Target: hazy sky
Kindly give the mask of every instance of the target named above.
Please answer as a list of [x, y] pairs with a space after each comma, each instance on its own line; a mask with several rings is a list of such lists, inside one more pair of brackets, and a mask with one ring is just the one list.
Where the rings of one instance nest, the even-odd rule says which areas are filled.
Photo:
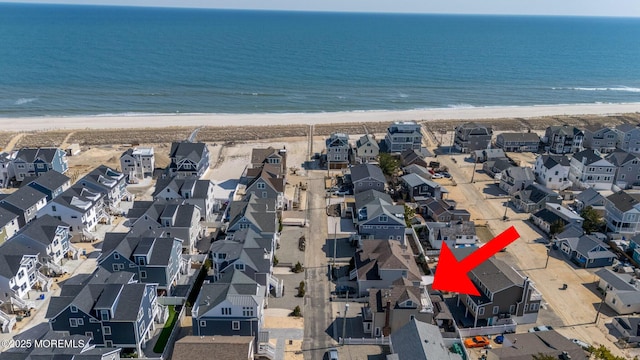
[[235, 9], [305, 10], [314, 11], [346, 11], [379, 12], [438, 13], [494, 14], [557, 15], [624, 16], [640, 17], [640, 0], [14, 0], [9, 2], [34, 3], [100, 4], [109, 5], [165, 6], [176, 7], [197, 7]]

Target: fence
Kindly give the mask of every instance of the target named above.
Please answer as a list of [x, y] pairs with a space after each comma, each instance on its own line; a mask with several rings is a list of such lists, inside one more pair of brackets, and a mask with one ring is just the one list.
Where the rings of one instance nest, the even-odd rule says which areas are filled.
[[339, 337], [339, 343], [345, 345], [389, 345], [389, 337], [371, 338], [343, 338]]
[[177, 314], [177, 319], [175, 323], [169, 338], [162, 354], [161, 359], [166, 360], [171, 358], [172, 353], [175, 341], [176, 341], [179, 334], [181, 330], [181, 322], [185, 315], [186, 307], [182, 307], [178, 315]]
[[458, 329], [461, 337], [467, 337], [479, 335], [494, 335], [506, 333], [511, 333], [515, 332], [517, 323], [513, 322], [513, 323], [501, 325], [481, 327], [469, 328], [464, 328]]

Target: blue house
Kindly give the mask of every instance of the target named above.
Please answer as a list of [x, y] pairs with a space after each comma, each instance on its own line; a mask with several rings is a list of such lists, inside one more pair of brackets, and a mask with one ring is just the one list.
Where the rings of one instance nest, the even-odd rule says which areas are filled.
[[232, 269], [224, 274], [217, 282], [203, 284], [197, 299], [194, 304], [192, 311], [192, 319], [193, 335], [198, 336], [255, 336], [257, 341], [257, 335], [262, 327], [264, 319], [263, 311], [265, 298], [264, 291], [259, 284], [240, 271]]
[[33, 179], [27, 185], [45, 194], [46, 196], [47, 202], [50, 201], [62, 193], [66, 190], [71, 186], [71, 182], [69, 177], [63, 174], [56, 171], [49, 171], [42, 175]]
[[357, 227], [358, 233], [364, 237], [376, 239], [383, 239], [396, 240], [403, 244], [405, 240], [404, 236], [406, 225], [404, 218], [404, 207], [400, 205], [394, 205], [390, 195], [371, 189], [355, 194], [355, 208], [352, 210], [353, 220]]
[[630, 238], [629, 241], [629, 248], [633, 250], [633, 254], [632, 256], [635, 261], [639, 263], [640, 263], [640, 234], [636, 234], [636, 235]]
[[182, 240], [175, 238], [156, 236], [152, 233], [140, 236], [124, 233], [106, 233], [104, 239], [101, 255], [98, 259], [98, 265], [110, 272], [126, 271], [136, 274], [136, 279], [143, 283], [150, 283], [157, 284], [158, 289], [169, 292], [183, 274], [187, 272], [186, 266], [182, 265]]
[[143, 284], [134, 282], [133, 273], [121, 272], [111, 274], [103, 269], [99, 268], [92, 274], [78, 275], [62, 283], [60, 295], [51, 297], [45, 317], [49, 322], [51, 329], [55, 331], [62, 331], [72, 335], [84, 335], [90, 337], [98, 347], [120, 347], [124, 349], [134, 349], [139, 355], [151, 338], [156, 323], [163, 323], [165, 312], [157, 305], [156, 284]]
[[68, 169], [68, 165], [65, 151], [58, 148], [21, 148], [16, 154], [15, 158], [12, 163], [17, 182], [22, 182], [26, 177], [35, 176], [39, 176], [51, 170], [64, 174]]
[[[557, 235], [556, 242], [563, 255], [577, 266], [583, 268], [592, 268], [608, 266], [612, 265], [616, 255], [609, 250], [609, 246], [594, 236], [592, 235], [577, 235], [577, 231], [571, 234], [570, 227], [569, 231], [565, 230], [565, 232]], [[562, 235], [566, 233], [568, 235]]]

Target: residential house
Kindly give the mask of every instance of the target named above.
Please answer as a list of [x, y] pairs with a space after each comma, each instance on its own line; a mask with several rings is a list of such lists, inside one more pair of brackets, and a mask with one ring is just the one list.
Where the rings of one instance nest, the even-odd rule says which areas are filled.
[[384, 142], [385, 142], [387, 152], [394, 153], [400, 153], [408, 149], [420, 149], [422, 146], [422, 140], [421, 125], [420, 125], [413, 121], [395, 121], [388, 127]]
[[617, 131], [619, 135], [618, 148], [622, 150], [627, 152], [639, 154], [640, 152], [640, 125], [636, 124], [621, 124], [616, 127], [616, 131]]
[[629, 239], [629, 249], [633, 251], [632, 257], [635, 262], [640, 263], [640, 233], [633, 236]]
[[506, 155], [503, 149], [497, 148], [492, 149], [482, 149], [471, 152], [474, 162], [479, 163], [483, 163], [487, 161], [493, 161], [501, 159], [507, 159]]
[[44, 215], [34, 220], [26, 226], [13, 238], [8, 241], [19, 243], [24, 246], [35, 250], [39, 255], [39, 262], [45, 266], [51, 273], [61, 274], [65, 271], [60, 267], [63, 259], [71, 252], [75, 250], [70, 246], [70, 239], [69, 226], [61, 221], [49, 215]]
[[4, 208], [0, 207], [0, 245], [5, 241], [13, 236], [18, 232], [19, 228], [18, 215], [15, 213]]
[[143, 147], [137, 148], [127, 149], [120, 157], [120, 163], [122, 171], [129, 179], [135, 178], [136, 179], [143, 179], [149, 177], [151, 177], [155, 168], [155, 162], [154, 147]]
[[128, 272], [120, 272], [112, 274], [99, 267], [93, 274], [78, 275], [65, 281], [61, 286], [60, 295], [51, 297], [45, 316], [49, 321], [51, 329], [71, 335], [82, 335], [89, 336], [98, 347], [117, 347], [134, 350], [137, 354], [141, 354], [148, 341], [152, 338], [156, 323], [163, 323], [166, 319], [166, 310], [160, 307], [157, 302], [156, 285], [137, 283], [133, 280], [133, 274]]
[[201, 216], [199, 207], [190, 204], [186, 204], [182, 199], [168, 200], [142, 201], [135, 201], [132, 208], [127, 213], [127, 217], [129, 225], [132, 229], [138, 229], [143, 231], [149, 228], [160, 228], [164, 233], [166, 237], [177, 238], [181, 240], [182, 249], [188, 254], [194, 253], [197, 241], [203, 237], [203, 229], [200, 223]]
[[511, 334], [504, 334], [503, 346], [488, 350], [486, 360], [517, 360], [532, 359], [542, 356], [548, 356], [554, 359], [589, 360], [587, 353], [577, 344], [563, 336], [554, 330], [525, 333]]
[[604, 302], [619, 315], [628, 315], [640, 312], [640, 290], [638, 287], [638, 281], [632, 274], [616, 273], [608, 269], [603, 268], [594, 273], [599, 277], [598, 288], [605, 292], [605, 298]]
[[125, 175], [115, 170], [103, 165], [100, 165], [76, 182], [75, 186], [82, 186], [93, 192], [104, 194], [104, 204], [113, 212], [117, 214], [121, 214], [120, 206], [120, 202], [130, 196], [126, 188], [127, 184]]
[[203, 221], [212, 221], [215, 216], [214, 212], [218, 210], [221, 204], [215, 199], [214, 186], [209, 180], [199, 180], [196, 176], [181, 178], [158, 178], [155, 189], [152, 195], [154, 199], [162, 199], [166, 200], [183, 199], [185, 203], [191, 204], [197, 206], [200, 210], [201, 216]]
[[591, 268], [608, 266], [612, 265], [613, 261], [617, 256], [608, 249], [611, 248], [593, 235], [586, 235], [564, 237], [562, 233], [557, 235], [554, 243], [558, 245], [564, 256], [577, 266], [581, 268]]
[[582, 188], [592, 187], [597, 190], [610, 190], [613, 183], [616, 171], [616, 166], [601, 157], [600, 153], [595, 150], [584, 150], [573, 155], [570, 161], [570, 169], [568, 179], [576, 186]]
[[10, 154], [6, 152], [0, 152], [0, 188], [7, 188], [15, 177], [15, 174], [13, 164], [14, 157], [15, 153]]
[[505, 169], [501, 174], [499, 187], [510, 195], [512, 195], [517, 192], [524, 189], [529, 186], [533, 184], [535, 180], [535, 176], [532, 169], [528, 167], [520, 167], [515, 166]]
[[562, 200], [561, 196], [552, 190], [544, 186], [535, 183], [527, 186], [525, 189], [515, 192], [511, 197], [511, 201], [518, 210], [529, 213], [533, 213], [544, 208], [548, 202], [549, 203], [561, 204]]
[[388, 355], [386, 359], [393, 360], [462, 360], [466, 357], [451, 351], [451, 343], [445, 341], [439, 328], [431, 324], [413, 319], [405, 325], [391, 334], [390, 341], [390, 349], [392, 355]]
[[621, 335], [619, 339], [630, 344], [636, 344], [640, 342], [640, 317], [636, 316], [623, 316], [619, 317], [614, 317], [611, 323], [616, 330], [618, 330]]
[[262, 167], [265, 164], [277, 165], [280, 170], [281, 175], [287, 175], [287, 163], [286, 165], [287, 152], [286, 148], [278, 149], [274, 148], [270, 146], [271, 147], [265, 148], [256, 148], [252, 149], [251, 160], [251, 167], [256, 168]]
[[421, 213], [426, 216], [437, 222], [445, 222], [470, 221], [470, 213], [464, 209], [456, 209], [456, 205], [455, 202], [439, 199], [432, 198], [419, 202]]
[[355, 148], [355, 157], [358, 163], [366, 163], [376, 161], [378, 157], [379, 153], [379, 146], [374, 136], [370, 134], [366, 134], [361, 137], [356, 141]]
[[432, 175], [427, 168], [416, 164], [412, 164], [402, 168], [404, 174], [415, 174], [420, 176], [426, 179], [431, 179]]
[[104, 208], [104, 195], [97, 192], [93, 192], [86, 188], [75, 185], [65, 191], [46, 205], [40, 212], [41, 215], [50, 215], [68, 224], [70, 232], [74, 235], [78, 235], [81, 239], [88, 238], [92, 239], [95, 237], [92, 233], [96, 230], [97, 224], [101, 221], [110, 222], [110, 217], [106, 212]]
[[275, 199], [264, 198], [260, 198], [252, 194], [248, 199], [241, 201], [234, 201], [229, 204], [226, 221], [228, 221], [227, 228], [228, 233], [244, 229], [251, 229], [258, 233], [265, 235], [275, 235], [278, 231], [278, 219]]
[[605, 213], [605, 203], [606, 199], [601, 193], [596, 190], [592, 188], [587, 188], [575, 196], [574, 203], [575, 208], [579, 213], [587, 207], [589, 206], [596, 210], [603, 217]]
[[45, 194], [47, 202], [51, 200], [59, 195], [66, 190], [71, 186], [71, 182], [69, 177], [56, 171], [51, 171], [41, 175], [30, 181], [27, 185]]
[[586, 149], [592, 149], [604, 154], [612, 152], [617, 148], [619, 137], [618, 132], [614, 129], [609, 127], [591, 126], [587, 126], [584, 131], [583, 147]]
[[169, 156], [171, 161], [169, 166], [168, 171], [171, 176], [184, 177], [195, 176], [199, 178], [209, 169], [209, 151], [207, 145], [201, 142], [195, 143], [188, 141], [172, 142]]
[[608, 229], [612, 232], [620, 234], [632, 236], [640, 231], [640, 193], [629, 193], [624, 191], [620, 191], [606, 197], [605, 206], [605, 219]]
[[46, 359], [87, 360], [120, 360], [121, 348], [96, 348], [90, 336], [82, 335], [68, 335], [61, 332], [57, 332], [49, 330], [42, 334], [42, 332], [33, 333], [34, 328], [30, 328], [31, 331], [24, 332], [15, 336], [14, 340], [16, 344], [33, 344], [28, 347], [18, 346], [6, 349], [0, 354], [0, 360], [21, 360]]
[[573, 225], [580, 227], [582, 226], [583, 218], [573, 211], [559, 204], [551, 203], [547, 203], [545, 208], [536, 212], [531, 215], [531, 221], [546, 233], [551, 234], [551, 226], [555, 223], [562, 223], [563, 227], [567, 227]]
[[124, 233], [106, 233], [104, 239], [100, 255], [97, 261], [98, 265], [110, 272], [126, 271], [136, 274], [136, 279], [142, 283], [156, 284], [158, 290], [164, 290], [168, 296], [182, 275], [187, 273], [186, 263], [182, 263], [182, 240], [164, 235], [156, 237], [154, 233], [140, 236]]
[[515, 165], [509, 160], [507, 159], [499, 159], [497, 160], [491, 160], [484, 162], [482, 166], [482, 170], [488, 175], [499, 181], [501, 175], [503, 171]]
[[203, 284], [192, 310], [192, 319], [193, 335], [198, 336], [256, 336], [263, 327], [264, 319], [264, 308], [265, 302], [264, 291], [258, 283], [251, 279], [241, 271], [231, 270], [225, 273], [217, 282]]
[[27, 297], [27, 293], [38, 284], [48, 284], [49, 282], [38, 270], [38, 252], [20, 244], [7, 241], [0, 246], [0, 302], [9, 302], [28, 311], [29, 307], [24, 301]]
[[429, 166], [425, 160], [426, 155], [427, 157], [426, 149], [420, 148], [422, 149], [408, 149], [404, 151], [400, 154], [400, 158], [401, 166], [405, 167], [414, 164], [425, 167]]
[[441, 249], [444, 242], [450, 249], [462, 246], [475, 246], [479, 242], [476, 234], [475, 223], [471, 221], [458, 221], [456, 222], [430, 222], [426, 223], [426, 227], [428, 230], [428, 241], [433, 249]]
[[53, 170], [63, 174], [68, 170], [68, 165], [65, 151], [58, 148], [23, 148], [18, 150], [13, 161], [13, 166], [15, 177], [18, 182], [22, 182], [25, 177], [36, 176], [42, 175], [48, 171]]
[[360, 249], [355, 252], [354, 259], [355, 268], [350, 272], [349, 279], [357, 281], [358, 291], [359, 295], [367, 295], [370, 288], [389, 288], [394, 281], [401, 278], [405, 278], [416, 286], [419, 286], [421, 279], [421, 274], [414, 259], [414, 255], [410, 249], [396, 241], [386, 240], [362, 240]]
[[536, 181], [550, 189], [555, 190], [563, 190], [570, 187], [572, 184], [569, 180], [570, 161], [569, 158], [563, 155], [551, 155], [545, 154], [537, 156], [534, 168], [534, 173], [536, 177]]
[[382, 336], [387, 337], [414, 319], [428, 323], [432, 323], [434, 316], [434, 307], [428, 292], [427, 286], [423, 284], [415, 285], [406, 278], [399, 278], [394, 281], [389, 289], [381, 289], [373, 288], [369, 289], [369, 302], [362, 309], [363, 324], [365, 333], [371, 333], [373, 338]]
[[535, 133], [529, 132], [524, 132], [522, 133], [502, 133], [497, 135], [495, 143], [496, 147], [500, 148], [507, 152], [536, 152], [539, 150], [540, 140], [539, 136]]
[[361, 164], [351, 167], [351, 178], [354, 188], [354, 194], [366, 191], [371, 189], [383, 192], [385, 191], [386, 179], [381, 169], [376, 165], [370, 164]]
[[333, 133], [325, 142], [327, 154], [327, 159], [328, 167], [332, 169], [346, 168], [350, 162], [350, 151], [349, 136], [344, 133]]
[[459, 125], [455, 129], [454, 147], [459, 151], [463, 153], [471, 153], [476, 150], [486, 149], [490, 147], [492, 135], [493, 132], [491, 127], [471, 122]]
[[404, 236], [406, 225], [404, 217], [404, 206], [398, 205], [394, 205], [392, 200], [389, 195], [375, 190], [370, 190], [355, 194], [355, 208], [352, 210], [353, 220], [360, 235], [366, 238], [396, 240], [403, 244], [405, 240]]
[[615, 185], [622, 189], [625, 189], [640, 185], [640, 153], [630, 153], [620, 150], [616, 150], [605, 156], [605, 159], [611, 163], [616, 167], [614, 182]]
[[565, 154], [578, 152], [583, 150], [582, 144], [584, 137], [583, 131], [573, 126], [565, 125], [561, 125], [559, 126], [550, 126], [545, 130], [545, 134], [542, 138], [542, 142], [545, 148], [546, 149], [555, 154]]
[[448, 193], [448, 191], [438, 183], [426, 179], [416, 174], [408, 174], [401, 177], [402, 183], [411, 201], [415, 201], [427, 198], [432, 198], [441, 199], [444, 193]]
[[254, 346], [255, 336], [185, 336], [176, 341], [173, 349], [172, 360], [210, 360], [214, 353], [216, 358], [228, 360], [254, 360], [256, 350]]
[[[501, 319], [513, 319], [519, 324], [536, 323], [542, 297], [528, 277], [524, 277], [509, 265], [495, 257], [491, 257], [469, 272], [469, 277], [476, 287], [480, 295], [459, 294], [457, 299], [458, 305], [465, 304], [465, 316], [471, 316], [474, 321], [474, 327], [478, 326], [479, 320], [481, 324], [492, 325], [499, 323]], [[460, 261], [476, 249], [470, 248], [451, 249], [455, 257]]]
[[264, 291], [267, 298], [272, 289], [274, 294], [277, 297], [282, 296], [283, 284], [280, 280], [273, 276], [273, 260], [276, 247], [276, 240], [274, 236], [270, 236], [262, 235], [250, 229], [243, 229], [232, 233], [227, 239], [215, 241], [211, 244], [209, 251], [213, 266], [213, 276], [215, 280], [219, 279], [225, 272], [234, 269], [242, 272], [260, 285]]
[[284, 176], [280, 174], [277, 165], [265, 164], [260, 168], [258, 173], [253, 177], [248, 179], [248, 183], [244, 189], [244, 196], [247, 197], [252, 194], [261, 198], [268, 198], [276, 200], [276, 205], [278, 209], [283, 209], [285, 202], [285, 192], [286, 180]]
[[31, 187], [22, 187], [15, 192], [3, 198], [0, 202], [0, 207], [1, 207], [14, 213], [18, 216], [18, 224], [21, 229], [23, 227], [29, 222], [36, 218], [37, 212], [41, 210], [47, 203], [45, 194]]

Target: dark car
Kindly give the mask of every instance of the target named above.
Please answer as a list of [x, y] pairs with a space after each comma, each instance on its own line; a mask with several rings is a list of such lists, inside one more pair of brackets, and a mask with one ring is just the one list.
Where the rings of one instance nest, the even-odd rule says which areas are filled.
[[349, 298], [350, 297], [355, 297], [357, 292], [355, 288], [348, 286], [344, 285], [340, 285], [336, 287], [335, 294], [342, 297], [346, 297], [348, 293]]

